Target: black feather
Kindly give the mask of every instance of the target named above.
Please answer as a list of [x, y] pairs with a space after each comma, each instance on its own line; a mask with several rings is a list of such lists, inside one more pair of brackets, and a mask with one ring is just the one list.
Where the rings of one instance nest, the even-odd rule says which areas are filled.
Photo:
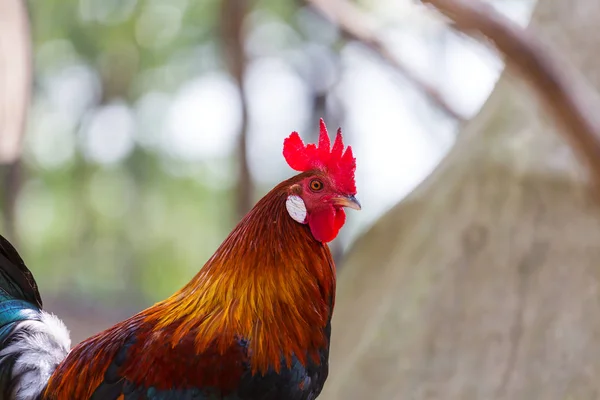
[[7, 239], [0, 235], [0, 288], [15, 298], [27, 301], [35, 305], [40, 309], [42, 308], [42, 301], [37, 284], [32, 274], [20, 256], [17, 251]]

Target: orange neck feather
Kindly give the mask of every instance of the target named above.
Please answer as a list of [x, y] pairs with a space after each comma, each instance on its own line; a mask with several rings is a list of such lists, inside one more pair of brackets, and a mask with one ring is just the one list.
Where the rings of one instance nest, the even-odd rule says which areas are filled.
[[335, 267], [327, 245], [315, 240], [307, 226], [297, 223], [288, 215], [285, 204], [289, 188], [305, 174], [301, 174], [280, 184], [264, 197], [240, 222], [199, 272], [186, 286], [169, 298], [147, 310], [145, 320], [154, 324], [156, 331], [169, 327], [173, 330], [172, 340], [174, 344], [193, 332], [198, 354], [214, 345], [222, 354], [240, 337], [248, 340], [253, 372], [266, 372], [269, 367], [279, 370], [282, 357], [290, 364], [293, 354], [305, 365], [309, 356], [318, 364], [318, 350], [329, 345], [324, 330], [331, 317], [335, 293]]

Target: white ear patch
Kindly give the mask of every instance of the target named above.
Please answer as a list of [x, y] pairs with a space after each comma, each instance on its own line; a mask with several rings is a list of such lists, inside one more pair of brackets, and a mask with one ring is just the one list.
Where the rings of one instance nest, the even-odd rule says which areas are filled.
[[289, 195], [286, 201], [286, 208], [288, 212], [292, 219], [293, 219], [297, 222], [304, 224], [306, 220], [307, 213], [305, 205], [303, 200], [299, 196], [295, 195]]

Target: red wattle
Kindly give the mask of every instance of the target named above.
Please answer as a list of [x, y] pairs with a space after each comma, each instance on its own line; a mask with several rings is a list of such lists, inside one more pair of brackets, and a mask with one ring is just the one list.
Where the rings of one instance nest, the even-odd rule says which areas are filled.
[[315, 211], [309, 214], [308, 219], [308, 223], [314, 238], [319, 241], [325, 243], [334, 240], [337, 236], [346, 219], [345, 213], [344, 209], [331, 207]]

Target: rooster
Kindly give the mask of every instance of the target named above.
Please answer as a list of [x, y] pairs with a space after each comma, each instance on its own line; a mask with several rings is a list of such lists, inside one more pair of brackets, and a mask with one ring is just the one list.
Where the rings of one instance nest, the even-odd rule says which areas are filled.
[[171, 297], [84, 341], [70, 350], [69, 332], [57, 317], [43, 310], [41, 298], [34, 278], [12, 245], [0, 235], [0, 399], [34, 400], [169, 400], [173, 399], [222, 400], [311, 400], [318, 397], [327, 378], [332, 313], [334, 308], [336, 275], [334, 263], [327, 244], [334, 239], [345, 222], [345, 207], [359, 210], [354, 177], [356, 162], [350, 146], [345, 149], [340, 129], [332, 146], [325, 124], [321, 118], [318, 144], [304, 144], [296, 131], [284, 140], [283, 155], [290, 167], [301, 173], [279, 184], [261, 199], [238, 224], [191, 281]]

